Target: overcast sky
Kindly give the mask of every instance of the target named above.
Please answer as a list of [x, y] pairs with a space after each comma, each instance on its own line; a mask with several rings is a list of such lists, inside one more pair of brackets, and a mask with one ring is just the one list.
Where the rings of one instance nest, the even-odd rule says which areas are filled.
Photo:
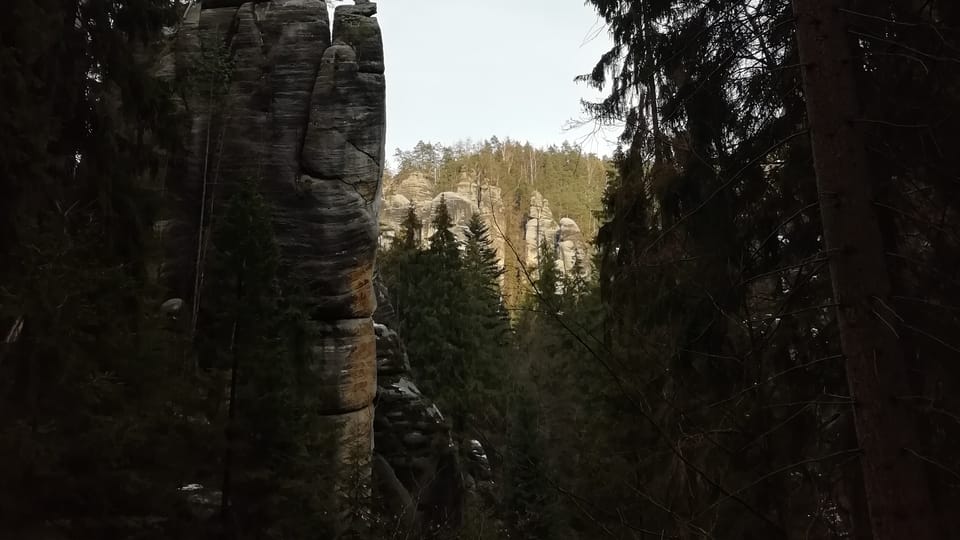
[[387, 84], [387, 156], [392, 156], [396, 148], [409, 149], [419, 140], [450, 143], [465, 139], [481, 140], [494, 135], [542, 146], [568, 141], [582, 143], [586, 151], [609, 155], [616, 132], [587, 139], [592, 125], [569, 133], [563, 130], [568, 121], [582, 117], [579, 99], [597, 97], [598, 93], [572, 81], [575, 76], [589, 71], [609, 45], [609, 37], [593, 9], [584, 5], [582, 0], [379, 0], [379, 16], [384, 38]]

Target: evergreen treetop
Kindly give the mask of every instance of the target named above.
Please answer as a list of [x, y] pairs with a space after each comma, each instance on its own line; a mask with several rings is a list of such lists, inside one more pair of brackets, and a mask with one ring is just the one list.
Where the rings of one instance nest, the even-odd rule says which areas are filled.
[[422, 232], [422, 223], [416, 214], [415, 208], [412, 203], [407, 211], [403, 221], [401, 223], [400, 236], [398, 240], [401, 248], [408, 250], [418, 248]]
[[493, 247], [488, 229], [479, 213], [474, 213], [469, 220], [466, 233], [467, 241], [464, 247], [463, 260], [466, 270], [470, 273], [477, 276], [487, 284], [495, 287], [494, 291], [499, 297], [499, 279], [504, 271], [500, 266], [496, 251]]
[[438, 262], [443, 265], [448, 265], [452, 268], [460, 264], [460, 253], [459, 244], [454, 233], [450, 230], [454, 225], [447, 206], [445, 197], [441, 196], [440, 200], [436, 208], [436, 212], [432, 221], [432, 226], [435, 230], [434, 234], [430, 237], [430, 246], [429, 251], [438, 258]]

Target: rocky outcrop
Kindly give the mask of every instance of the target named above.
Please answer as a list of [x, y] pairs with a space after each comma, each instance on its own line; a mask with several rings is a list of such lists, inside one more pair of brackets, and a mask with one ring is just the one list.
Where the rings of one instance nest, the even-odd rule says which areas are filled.
[[548, 202], [540, 193], [535, 191], [531, 197], [528, 215], [530, 215], [526, 223], [524, 236], [526, 251], [526, 266], [532, 269], [538, 266], [540, 257], [539, 250], [542, 242], [552, 247], [556, 245], [556, 235], [558, 228]]
[[[376, 324], [377, 362], [378, 383], [374, 427], [375, 438], [374, 477], [383, 508], [404, 527], [410, 537], [421, 537], [423, 533], [444, 526], [455, 526], [460, 520], [464, 495], [463, 472], [451, 433], [451, 427], [437, 406], [421, 392], [412, 378], [410, 363], [402, 341], [395, 331], [383, 324]], [[396, 323], [385, 289], [377, 288], [380, 294], [376, 316], [378, 322]]]
[[525, 228], [526, 267], [534, 271], [540, 264], [540, 246], [545, 243], [558, 268], [562, 274], [569, 274], [574, 271], [578, 261], [582, 272], [587, 272], [590, 264], [588, 248], [578, 225], [573, 219], [566, 217], [560, 219], [559, 224], [555, 220], [548, 201], [536, 190], [531, 197], [529, 215]]
[[[336, 440], [332, 471], [368, 469], [373, 443], [373, 403], [376, 392], [376, 338], [372, 316], [377, 304], [373, 281], [385, 137], [385, 86], [382, 42], [373, 2], [337, 6], [331, 23], [325, 0], [279, 0], [263, 1], [205, 0], [188, 8], [174, 43], [173, 59], [165, 58], [160, 74], [181, 80], [181, 107], [187, 122], [182, 151], [171, 166], [168, 185], [170, 207], [164, 223], [166, 259], [158, 277], [178, 297], [195, 306], [205, 250], [210, 224], [218, 218], [225, 200], [244, 180], [255, 179], [271, 210], [272, 222], [281, 257], [282, 289], [296, 290], [308, 306], [314, 333], [308, 366], [319, 381], [318, 446]], [[318, 455], [326, 455], [326, 448], [317, 448]]]
[[436, 405], [423, 395], [411, 377], [409, 361], [397, 334], [385, 326], [376, 324], [378, 377], [377, 405], [374, 425], [376, 457], [382, 461], [376, 469], [376, 482], [388, 508], [400, 520], [413, 529], [425, 530], [458, 523], [464, 490], [456, 447], [452, 440], [449, 425]]
[[[169, 166], [166, 213], [156, 229], [166, 252], [157, 274], [172, 296], [160, 309], [173, 326], [196, 318], [210, 227], [222, 215], [225, 200], [247, 179], [255, 179], [268, 206], [281, 257], [280, 288], [294, 293], [308, 308], [311, 331], [306, 365], [315, 381], [317, 433], [312, 450], [336, 475], [333, 486], [317, 478], [317, 490], [343, 493], [339, 527], [348, 528], [357, 472], [374, 481], [385, 507], [414, 537], [460, 521], [465, 477], [449, 427], [439, 409], [417, 389], [402, 342], [393, 330], [398, 324], [381, 284], [373, 279], [381, 222], [400, 224], [412, 202], [427, 225], [443, 200], [456, 222], [455, 232], [462, 240], [469, 217], [479, 212], [494, 231], [503, 207], [498, 188], [464, 180], [454, 191], [437, 194], [428, 178], [412, 175], [388, 193], [380, 193], [384, 156], [385, 101], [384, 60], [375, 4], [363, 1], [335, 7], [332, 20], [325, 0], [206, 0], [188, 5], [181, 25], [155, 72], [180, 84], [179, 106], [184, 116], [183, 147]], [[196, 507], [206, 512], [218, 493], [208, 494], [205, 487], [192, 483], [181, 490]], [[476, 469], [481, 450], [473, 449], [465, 462], [470, 471]]]
[[413, 208], [422, 226], [420, 233], [421, 243], [425, 246], [435, 231], [431, 224], [441, 201], [445, 202], [454, 225], [451, 230], [462, 243], [466, 241], [467, 224], [474, 214], [480, 214], [490, 233], [491, 240], [501, 263], [504, 259], [505, 238], [504, 234], [508, 228], [506, 221], [501, 191], [499, 187], [469, 179], [465, 174], [453, 191], [437, 191], [433, 180], [418, 172], [414, 172], [383, 187], [383, 210], [380, 216], [380, 243], [382, 248], [389, 248], [400, 231], [409, 209]]
[[572, 218], [560, 218], [557, 234], [557, 242], [556, 251], [559, 263], [558, 265], [562, 272], [568, 273], [573, 271], [578, 260], [585, 270], [590, 262], [587, 257], [587, 246], [582, 234], [579, 226]]
[[421, 224], [420, 242], [425, 247], [435, 231], [431, 224], [441, 200], [445, 202], [454, 225], [451, 230], [461, 242], [466, 242], [467, 223], [474, 214], [480, 214], [488, 228], [493, 245], [502, 264], [506, 256], [515, 256], [508, 246], [507, 236], [523, 239], [522, 247], [517, 248], [518, 254], [527, 268], [534, 274], [539, 264], [539, 247], [542, 241], [547, 243], [561, 272], [567, 274], [573, 271], [578, 259], [584, 273], [588, 271], [590, 261], [588, 246], [578, 225], [573, 219], [566, 217], [556, 220], [547, 200], [539, 192], [533, 191], [527, 211], [527, 216], [520, 231], [511, 233], [512, 225], [506, 217], [500, 188], [485, 182], [479, 183], [464, 176], [453, 191], [438, 192], [432, 179], [416, 171], [384, 186], [379, 227], [381, 248], [388, 249], [399, 234], [408, 212], [412, 208]]

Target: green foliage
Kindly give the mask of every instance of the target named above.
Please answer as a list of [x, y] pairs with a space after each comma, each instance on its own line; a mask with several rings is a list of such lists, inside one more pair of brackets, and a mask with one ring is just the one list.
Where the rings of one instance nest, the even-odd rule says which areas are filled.
[[401, 225], [401, 230], [400, 234], [399, 245], [402, 249], [409, 250], [414, 248], [419, 245], [422, 232], [422, 223], [416, 214], [413, 205], [408, 210], [406, 215]]
[[229, 519], [225, 525], [232, 535], [241, 531], [269, 538], [315, 535], [329, 527], [330, 493], [317, 484], [331, 476], [321, 467], [332, 462], [325, 453], [331, 445], [317, 425], [318, 400], [302, 349], [311, 331], [305, 306], [298, 306], [296, 297], [281, 295], [278, 285], [279, 254], [271, 226], [269, 210], [253, 181], [244, 183], [228, 202], [226, 210], [215, 228], [198, 337], [203, 364], [227, 373], [235, 389], [229, 392], [224, 462], [224, 492], [229, 498]]
[[451, 273], [460, 265], [460, 253], [459, 244], [454, 234], [451, 230], [454, 224], [450, 216], [445, 197], [441, 197], [431, 224], [435, 231], [429, 240], [429, 251], [437, 263], [441, 265], [440, 273]]
[[466, 397], [472, 422], [488, 428], [501, 422], [505, 412], [497, 403], [502, 399], [506, 377], [507, 357], [512, 338], [508, 315], [502, 300], [500, 281], [503, 271], [493, 248], [486, 225], [477, 213], [468, 222], [467, 238], [462, 257], [462, 264], [466, 322], [469, 331], [465, 333], [465, 349], [472, 352], [466, 374]]
[[558, 493], [548, 481], [548, 454], [539, 421], [538, 403], [529, 396], [529, 390], [517, 392], [512, 406], [507, 443], [508, 453], [505, 463], [504, 474], [505, 483], [501, 503], [509, 523], [509, 530], [521, 538], [552, 540], [558, 538], [558, 532], [563, 526], [563, 520], [558, 503]]
[[535, 296], [538, 306], [548, 310], [558, 308], [556, 298], [560, 290], [561, 274], [556, 259], [556, 251], [553, 245], [545, 239], [540, 243], [538, 251], [538, 266], [536, 270], [537, 275], [534, 284], [536, 292]]
[[[822, 267], [807, 263], [818, 256], [818, 220], [806, 142], [794, 131], [804, 120], [797, 71], [784, 68], [797, 63], [790, 31], [765, 33], [758, 51], [756, 29], [773, 27], [791, 16], [788, 2], [771, 2], [733, 16], [730, 1], [693, 7], [677, 15], [678, 2], [631, 3], [600, 0], [593, 2], [614, 29], [615, 45], [590, 76], [595, 84], [613, 82], [608, 99], [590, 109], [599, 116], [624, 115], [629, 119], [622, 140], [631, 145], [620, 154], [597, 241], [601, 249], [601, 281], [609, 325], [602, 350], [616, 366], [614, 378], [627, 385], [610, 400], [616, 414], [634, 419], [614, 446], [641, 451], [627, 476], [636, 479], [608, 493], [624, 512], [637, 518], [630, 524], [678, 535], [707, 533], [719, 537], [782, 535], [800, 524], [821, 531], [833, 528], [820, 505], [832, 496], [823, 478], [847, 474], [846, 463], [826, 457], [791, 474], [774, 474], [756, 482], [767, 471], [786, 470], [809, 456], [829, 456], [845, 449], [841, 436], [849, 425], [849, 408], [809, 406], [822, 393], [844, 393], [841, 364], [821, 361], [836, 354], [831, 312], [818, 306], [829, 303], [828, 278]], [[725, 53], [731, 50], [755, 50], [766, 68], [754, 69]], [[793, 492], [790, 503], [774, 511], [770, 506], [771, 493]], [[643, 99], [635, 107], [627, 93], [642, 87]], [[787, 381], [767, 379], [773, 373], [788, 373]]]
[[203, 297], [211, 297], [204, 308], [210, 328], [204, 334], [213, 343], [203, 356], [210, 366], [225, 367], [231, 363], [227, 359], [233, 349], [243, 348], [247, 339], [255, 340], [259, 333], [255, 329], [268, 324], [277, 314], [276, 274], [278, 269], [279, 253], [270, 227], [267, 207], [252, 182], [248, 182], [228, 201], [225, 213], [213, 233], [213, 252], [206, 282], [210, 290]]
[[486, 183], [500, 190], [503, 202], [502, 215], [492, 226], [496, 234], [505, 236], [507, 242], [502, 289], [506, 305], [516, 308], [529, 287], [518, 259], [508, 246], [514, 246], [520, 253], [524, 244], [524, 226], [531, 197], [536, 190], [547, 198], [555, 216], [570, 217], [577, 222], [586, 238], [592, 238], [597, 230], [598, 223], [594, 216], [600, 209], [608, 164], [603, 158], [582, 152], [579, 147], [567, 143], [540, 149], [508, 139], [502, 140], [493, 137], [488, 140], [474, 143], [469, 141], [448, 145], [421, 142], [409, 151], [397, 150], [393, 163], [397, 170], [386, 183], [387, 188], [413, 173], [420, 173], [433, 182], [433, 192], [454, 191], [462, 181]]
[[[580, 490], [594, 509], [617, 508], [616, 515], [592, 511], [615, 534], [644, 529], [681, 537], [849, 536], [858, 517], [859, 471], [846, 457], [852, 450], [851, 407], [834, 397], [848, 394], [838, 346], [808, 142], [800, 127], [807, 125], [789, 2], [778, 0], [760, 3], [592, 0], [610, 28], [615, 44], [584, 80], [607, 92], [607, 98], [586, 108], [600, 120], [627, 119], [606, 199], [598, 241], [606, 327], [596, 345], [617, 384], [608, 398], [610, 426], [603, 431], [607, 455], [637, 455], [615, 466], [623, 480], [600, 489]], [[905, 28], [932, 28], [956, 13], [928, 17], [900, 2], [877, 5], [854, 1], [846, 23], [859, 37], [859, 80], [864, 118], [914, 120], [919, 111], [933, 112], [927, 73], [901, 77], [909, 62], [877, 60], [933, 38], [937, 31], [912, 34]], [[924, 151], [903, 151], [892, 133], [866, 130], [873, 154], [875, 185], [898, 191], [894, 186], [934, 187], [910, 172]], [[888, 255], [909, 244], [901, 213], [888, 218]], [[880, 106], [894, 79], [918, 81], [915, 89]], [[911, 196], [902, 192], [877, 206], [898, 207]], [[895, 263], [908, 275], [922, 270], [898, 256]], [[953, 198], [932, 198], [918, 205], [952, 206]], [[939, 79], [940, 84], [956, 89], [955, 76]], [[907, 277], [899, 285], [908, 289], [917, 282]], [[890, 308], [902, 317], [907, 307]]]
[[499, 296], [499, 287], [497, 283], [503, 274], [496, 252], [492, 247], [492, 241], [490, 237], [488, 228], [478, 212], [471, 216], [467, 226], [467, 241], [464, 247], [463, 262], [466, 271], [477, 279], [479, 288], [484, 294]]
[[194, 59], [195, 63], [185, 67], [186, 73], [180, 74], [181, 87], [185, 95], [193, 94], [220, 98], [228, 91], [235, 67], [231, 54], [226, 41], [223, 36], [227, 34], [227, 29], [202, 44], [200, 55]]
[[[100, 256], [100, 238], [96, 226], [74, 231], [67, 244], [61, 234], [44, 235], [30, 257], [21, 261], [35, 271], [0, 296], [0, 304], [21, 314], [22, 328], [12, 341], [4, 344], [0, 361], [2, 411], [0, 415], [0, 518], [4, 528], [50, 520], [64, 520], [77, 537], [98, 538], [105, 534], [151, 534], [162, 537], [183, 521], [183, 501], [176, 491], [194, 475], [196, 452], [210, 431], [190, 418], [201, 405], [191, 391], [202, 382], [184, 377], [174, 335], [168, 329], [169, 322], [158, 313], [159, 299], [127, 275], [122, 265], [108, 265]], [[156, 528], [118, 522], [118, 516], [153, 516], [160, 521]]]
[[568, 216], [578, 222], [587, 237], [592, 237], [597, 228], [592, 214], [600, 208], [599, 202], [605, 185], [605, 161], [596, 155], [583, 153], [579, 147], [567, 143], [540, 149], [508, 139], [501, 141], [494, 136], [488, 140], [477, 142], [464, 141], [451, 145], [420, 142], [411, 150], [396, 150], [393, 162], [396, 171], [391, 178], [400, 180], [413, 173], [421, 173], [434, 182], [436, 192], [455, 190], [458, 183], [465, 179], [472, 181], [483, 180], [501, 189], [509, 218], [518, 218], [499, 225], [505, 228], [518, 221], [535, 189], [544, 195], [557, 215]]
[[488, 418], [499, 414], [489, 412], [483, 401], [500, 389], [506, 345], [509, 339], [509, 327], [499, 292], [500, 269], [486, 227], [479, 218], [471, 221], [463, 251], [450, 228], [452, 224], [444, 200], [438, 206], [432, 225], [435, 230], [426, 251], [402, 242], [380, 257], [381, 272], [401, 324], [400, 332], [406, 342], [413, 366], [425, 391], [440, 403], [445, 413], [452, 418], [458, 431], [480, 418]]
[[173, 132], [168, 86], [150, 76], [143, 49], [156, 40], [162, 27], [173, 22], [172, 3], [160, 0], [133, 2], [68, 2], [15, 0], [4, 5], [7, 14], [0, 23], [0, 65], [5, 75], [0, 90], [0, 175], [0, 394], [0, 535], [12, 534], [9, 529], [53, 521], [73, 538], [186, 536], [197, 521], [187, 513], [179, 487], [194, 480], [208, 455], [200, 444], [210, 432], [197, 417], [201, 407], [195, 391], [206, 383], [184, 369], [183, 344], [174, 331], [177, 324], [158, 312], [164, 297], [146, 283], [148, 235], [156, 203], [147, 188]]

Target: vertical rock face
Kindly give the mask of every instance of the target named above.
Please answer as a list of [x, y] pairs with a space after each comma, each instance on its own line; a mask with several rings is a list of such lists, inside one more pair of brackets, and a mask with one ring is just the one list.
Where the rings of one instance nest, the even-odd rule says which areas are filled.
[[556, 243], [557, 224], [554, 219], [549, 203], [540, 193], [535, 191], [531, 197], [528, 221], [525, 228], [526, 264], [528, 268], [536, 268], [539, 263], [540, 254], [539, 252], [541, 244], [546, 243], [549, 247], [554, 247]]
[[441, 200], [445, 202], [454, 225], [451, 230], [461, 242], [466, 242], [467, 223], [474, 214], [479, 214], [488, 228], [491, 239], [501, 265], [504, 259], [506, 245], [504, 235], [508, 227], [504, 213], [504, 205], [500, 188], [484, 182], [478, 182], [463, 176], [454, 191], [437, 192], [433, 180], [416, 171], [386, 187], [382, 196], [382, 211], [380, 215], [380, 243], [382, 248], [389, 248], [396, 236], [400, 234], [401, 226], [411, 206], [422, 223], [421, 241], [424, 246], [435, 231], [431, 224]]
[[[398, 335], [385, 324], [375, 324], [378, 382], [376, 417], [374, 425], [376, 446], [374, 474], [385, 509], [405, 527], [408, 537], [419, 537], [442, 526], [455, 526], [459, 523], [464, 493], [463, 471], [448, 423], [436, 405], [423, 395], [412, 378], [410, 364], [404, 346]], [[384, 289], [380, 288], [381, 298], [376, 315], [378, 323], [396, 324], [395, 319]]]
[[566, 276], [572, 272], [577, 261], [582, 265], [582, 271], [586, 273], [589, 263], [587, 246], [579, 227], [573, 219], [565, 217], [560, 219], [559, 223], [555, 221], [548, 201], [536, 190], [531, 197], [529, 216], [525, 229], [526, 266], [531, 269], [536, 269], [540, 262], [540, 246], [545, 242], [554, 256], [559, 271]]
[[454, 225], [451, 230], [461, 242], [466, 242], [467, 223], [474, 214], [479, 214], [487, 225], [494, 248], [502, 265], [505, 257], [515, 256], [512, 250], [507, 249], [508, 236], [522, 238], [523, 244], [516, 249], [522, 263], [533, 272], [539, 265], [539, 247], [543, 241], [549, 246], [561, 273], [566, 275], [573, 271], [576, 261], [580, 261], [584, 272], [588, 271], [590, 262], [588, 246], [578, 225], [573, 219], [566, 217], [556, 221], [548, 201], [536, 190], [531, 197], [526, 218], [519, 230], [511, 231], [514, 226], [506, 219], [500, 187], [464, 178], [456, 185], [456, 190], [437, 193], [433, 180], [420, 173], [414, 172], [385, 186], [381, 200], [383, 210], [380, 214], [379, 231], [381, 248], [389, 248], [401, 230], [402, 224], [411, 207], [421, 222], [421, 244], [427, 245], [430, 236], [436, 232], [430, 224], [442, 199], [445, 203]]
[[[317, 331], [310, 346], [309, 367], [320, 382], [318, 415], [325, 426], [318, 435], [318, 444], [337, 443], [333, 468], [368, 467], [373, 443], [373, 403], [376, 391], [376, 340], [372, 318], [376, 305], [373, 276], [377, 245], [380, 186], [384, 164], [385, 90], [382, 41], [374, 3], [338, 6], [331, 25], [325, 0], [279, 0], [265, 1], [205, 0], [189, 7], [176, 40], [176, 75], [186, 82], [208, 81], [227, 71], [221, 85], [187, 84], [181, 105], [188, 119], [183, 151], [171, 169], [171, 215], [164, 222], [170, 230], [203, 231], [219, 215], [226, 199], [245, 179], [256, 179], [270, 210], [281, 257], [282, 287], [304, 297]], [[179, 298], [192, 298], [196, 281], [194, 265], [205, 242], [192, 232], [167, 238], [169, 262], [160, 275]]]

